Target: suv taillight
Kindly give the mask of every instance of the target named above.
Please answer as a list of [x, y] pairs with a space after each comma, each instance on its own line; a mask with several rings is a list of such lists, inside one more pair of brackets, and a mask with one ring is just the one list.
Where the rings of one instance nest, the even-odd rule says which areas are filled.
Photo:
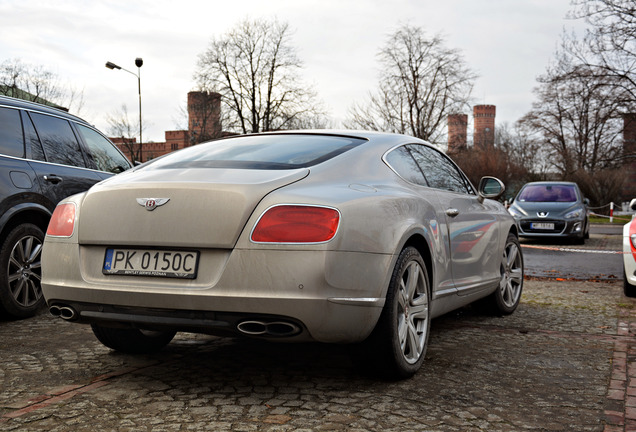
[[257, 243], [322, 243], [331, 240], [335, 235], [339, 226], [340, 214], [336, 209], [325, 207], [302, 205], [279, 205], [269, 209], [262, 215], [252, 233], [251, 240]]
[[73, 234], [75, 222], [76, 208], [74, 203], [64, 203], [57, 206], [50, 220], [46, 234], [50, 236], [65, 237], [69, 237]]

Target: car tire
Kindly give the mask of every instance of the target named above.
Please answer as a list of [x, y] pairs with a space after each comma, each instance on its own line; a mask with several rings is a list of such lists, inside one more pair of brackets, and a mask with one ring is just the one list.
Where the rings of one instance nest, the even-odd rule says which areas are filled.
[[407, 247], [400, 253], [391, 278], [384, 307], [378, 322], [372, 334], [365, 343], [366, 362], [371, 361], [375, 372], [388, 378], [397, 379], [408, 378], [417, 372], [424, 361], [430, 330], [430, 285], [427, 268], [419, 252], [414, 247]]
[[589, 237], [586, 237], [584, 233], [581, 233], [581, 235], [577, 237], [574, 238], [573, 243], [573, 244], [578, 245], [583, 245], [585, 244], [585, 240]]
[[623, 287], [624, 295], [628, 297], [636, 297], [636, 285], [633, 285], [629, 283], [626, 273], [625, 268], [623, 268]]
[[134, 328], [122, 328], [106, 327], [92, 323], [91, 327], [94, 334], [101, 343], [107, 347], [121, 352], [133, 354], [142, 354], [156, 352], [160, 350], [168, 344], [174, 337], [177, 332], [171, 331], [156, 331], [142, 330]]
[[28, 222], [14, 227], [4, 239], [0, 248], [0, 313], [13, 318], [25, 318], [35, 315], [44, 303], [41, 287], [41, 251], [45, 233], [37, 226]]
[[495, 314], [508, 315], [514, 312], [519, 304], [523, 287], [524, 273], [524, 268], [523, 257], [519, 241], [514, 234], [509, 234], [507, 238], [500, 266], [500, 280], [496, 290], [487, 299], [487, 303]]

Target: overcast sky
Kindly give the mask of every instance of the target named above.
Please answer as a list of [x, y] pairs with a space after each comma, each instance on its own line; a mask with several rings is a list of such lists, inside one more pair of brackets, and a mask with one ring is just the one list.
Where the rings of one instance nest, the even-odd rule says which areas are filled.
[[0, 0], [0, 62], [17, 58], [28, 64], [42, 65], [59, 76], [60, 80], [83, 91], [84, 105], [78, 113], [106, 133], [108, 127], [106, 117], [126, 105], [132, 122], [138, 121], [137, 78], [125, 72], [104, 68], [105, 61], [111, 61], [136, 73], [135, 58], [144, 58], [141, 74], [144, 140], [164, 141], [164, 131], [187, 125], [182, 113], [188, 91], [194, 88], [193, 74], [199, 54], [205, 50], [212, 36], [222, 34], [245, 18], [275, 18], [289, 24], [293, 31], [292, 41], [304, 65], [303, 77], [317, 92], [336, 125], [346, 117], [352, 103], [365, 101], [369, 92], [377, 87], [378, 66], [376, 54], [391, 32], [404, 23], [422, 27], [431, 35], [444, 34], [448, 47], [462, 50], [468, 65], [479, 75], [473, 95], [477, 104], [497, 105], [497, 124], [515, 122], [531, 108], [536, 77], [543, 72], [551, 59], [564, 29], [582, 29], [582, 23], [567, 19], [566, 14], [571, 9], [570, 0], [211, 0], [191, 0]]

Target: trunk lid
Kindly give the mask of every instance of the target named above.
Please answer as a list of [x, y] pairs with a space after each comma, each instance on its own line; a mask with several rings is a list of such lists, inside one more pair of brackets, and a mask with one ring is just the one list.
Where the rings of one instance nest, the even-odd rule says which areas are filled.
[[[300, 180], [308, 175], [309, 170], [305, 168], [293, 170], [254, 170], [194, 168], [149, 170], [121, 174], [92, 188], [84, 198], [77, 218], [79, 244], [100, 244], [122, 246], [147, 246], [209, 248], [232, 248], [257, 204], [271, 191]], [[150, 211], [137, 200], [154, 199], [158, 205]], [[160, 206], [160, 199], [169, 199]]]

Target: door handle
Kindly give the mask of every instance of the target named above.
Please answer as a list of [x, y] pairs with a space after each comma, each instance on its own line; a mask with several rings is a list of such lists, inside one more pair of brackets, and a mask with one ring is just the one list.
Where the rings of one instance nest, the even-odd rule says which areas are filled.
[[458, 209], [452, 208], [450, 208], [446, 210], [446, 214], [451, 217], [456, 217], [460, 213]]
[[57, 184], [63, 181], [63, 178], [58, 176], [54, 174], [50, 174], [52, 175], [44, 175], [43, 178], [45, 181], [53, 184]]

